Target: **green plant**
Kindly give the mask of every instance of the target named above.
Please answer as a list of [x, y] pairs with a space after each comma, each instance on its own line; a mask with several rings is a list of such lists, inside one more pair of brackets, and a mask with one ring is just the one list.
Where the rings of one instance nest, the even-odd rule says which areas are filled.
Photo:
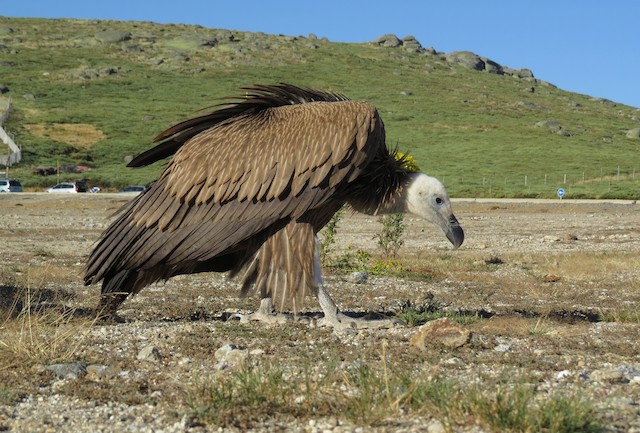
[[323, 229], [320, 233], [321, 240], [320, 243], [320, 260], [323, 265], [328, 266], [329, 256], [332, 251], [335, 240], [335, 236], [337, 232], [338, 224], [342, 217], [344, 213], [344, 209], [340, 208], [332, 217], [327, 225]]
[[406, 227], [403, 214], [398, 213], [396, 214], [382, 215], [379, 220], [383, 226], [381, 232], [375, 236], [378, 245], [382, 250], [383, 256], [387, 258], [395, 258], [398, 256], [398, 252], [404, 243], [402, 236], [404, 233]]

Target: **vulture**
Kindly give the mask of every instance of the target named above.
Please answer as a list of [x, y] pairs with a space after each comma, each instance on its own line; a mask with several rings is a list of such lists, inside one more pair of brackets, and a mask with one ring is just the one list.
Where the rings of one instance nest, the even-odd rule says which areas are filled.
[[134, 158], [128, 167], [145, 166], [172, 156], [159, 178], [145, 191], [123, 207], [98, 241], [87, 262], [84, 279], [85, 286], [103, 281], [98, 310], [103, 316], [114, 316], [120, 304], [152, 283], [178, 275], [205, 272], [228, 272], [242, 281], [241, 294], [257, 293], [261, 300], [260, 312], [266, 315], [289, 308], [295, 313], [301, 308], [305, 295], [317, 296], [327, 325], [339, 326], [349, 319], [338, 310], [325, 288], [321, 275], [317, 234], [346, 203], [358, 212], [372, 215], [407, 212], [436, 224], [456, 249], [463, 243], [464, 233], [452, 211], [450, 200], [444, 186], [435, 178], [408, 170], [395, 150], [387, 148], [383, 123], [375, 107], [367, 102], [351, 100], [340, 94], [282, 83], [275, 85], [257, 85], [243, 88], [242, 95], [215, 106], [213, 111], [174, 125], [154, 138], [155, 146]]

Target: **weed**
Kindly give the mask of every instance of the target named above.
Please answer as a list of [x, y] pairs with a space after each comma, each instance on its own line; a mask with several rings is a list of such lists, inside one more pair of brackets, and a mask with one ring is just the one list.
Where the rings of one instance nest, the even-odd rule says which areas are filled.
[[38, 249], [34, 251], [34, 255], [37, 256], [45, 258], [48, 258], [53, 257], [53, 254], [50, 252], [46, 250], [42, 249]]
[[387, 258], [395, 258], [398, 256], [398, 252], [404, 243], [402, 236], [406, 228], [406, 224], [404, 222], [404, 214], [395, 214], [385, 215], [379, 218], [379, 220], [382, 224], [383, 227], [380, 233], [374, 236], [376, 237], [378, 246], [382, 249], [383, 256]]
[[335, 213], [332, 217], [327, 225], [323, 229], [320, 234], [321, 239], [320, 244], [320, 258], [321, 262], [324, 266], [328, 266], [329, 255], [332, 251], [335, 241], [335, 236], [337, 232], [338, 224], [344, 213], [344, 207]]
[[521, 378], [510, 376], [510, 383], [499, 383], [494, 387], [484, 383], [472, 383], [447, 377], [441, 374], [431, 375], [424, 372], [412, 372], [398, 367], [387, 359], [386, 346], [382, 342], [382, 349], [378, 356], [379, 361], [356, 360], [345, 369], [338, 369], [335, 363], [326, 360], [324, 374], [312, 374], [310, 369], [285, 377], [281, 368], [276, 366], [248, 366], [228, 374], [220, 374], [206, 378], [197, 378], [194, 387], [186, 391], [189, 414], [204, 423], [248, 429], [259, 420], [285, 414], [299, 417], [307, 415], [316, 417], [338, 412], [354, 423], [376, 426], [401, 414], [413, 416], [425, 415], [442, 419], [450, 429], [452, 423], [465, 419], [497, 431], [529, 432], [544, 431], [559, 433], [596, 432], [601, 426], [592, 402], [565, 391], [548, 394], [541, 393]]

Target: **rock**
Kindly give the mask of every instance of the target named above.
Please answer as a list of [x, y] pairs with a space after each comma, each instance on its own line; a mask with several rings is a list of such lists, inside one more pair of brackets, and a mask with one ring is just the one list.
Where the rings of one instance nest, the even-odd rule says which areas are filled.
[[640, 128], [634, 128], [627, 131], [626, 136], [628, 138], [636, 139], [640, 139]]
[[561, 280], [561, 277], [556, 275], [550, 274], [546, 274], [548, 275], [543, 276], [542, 281], [548, 283], [553, 283], [557, 282]]
[[589, 375], [591, 379], [596, 381], [610, 383], [628, 383], [629, 379], [625, 377], [625, 376], [620, 370], [611, 368], [605, 368], [601, 369], [595, 370]]
[[242, 366], [245, 362], [248, 356], [248, 351], [240, 349], [235, 345], [231, 343], [228, 343], [217, 349], [214, 356], [217, 361], [216, 368], [220, 370]]
[[420, 349], [424, 349], [430, 345], [441, 345], [450, 348], [458, 348], [468, 343], [471, 338], [471, 332], [460, 325], [447, 318], [442, 318], [428, 322], [420, 327], [416, 333], [410, 338], [410, 344]]
[[446, 54], [446, 60], [451, 63], [455, 63], [459, 64], [465, 68], [474, 70], [481, 71], [485, 69], [485, 62], [476, 54], [472, 52], [468, 51], [457, 51]]
[[234, 350], [238, 350], [238, 348], [235, 344], [229, 343], [227, 343], [215, 351], [214, 357], [216, 360], [220, 360], [224, 358], [227, 354]]
[[507, 75], [513, 76], [517, 78], [534, 78], [534, 76], [533, 72], [529, 69], [524, 68], [522, 69], [515, 69], [504, 66], [502, 68], [504, 73]]
[[162, 357], [158, 349], [155, 345], [151, 344], [146, 346], [137, 353], [137, 359], [143, 361], [159, 361]]
[[502, 342], [504, 343], [498, 343], [493, 349], [494, 351], [504, 353], [509, 352], [513, 349], [512, 348], [511, 344]]
[[50, 371], [59, 378], [63, 378], [76, 379], [87, 374], [87, 369], [86, 364], [78, 361], [68, 363], [54, 364], [46, 366], [46, 370]]
[[113, 367], [104, 365], [89, 365], [86, 369], [87, 375], [87, 379], [92, 380], [98, 382], [103, 381], [107, 379], [115, 377], [117, 375], [117, 371]]
[[8, 35], [14, 32], [14, 29], [10, 27], [6, 26], [0, 26], [0, 35]]
[[547, 119], [549, 120], [540, 121], [535, 124], [535, 127], [544, 128], [548, 129], [553, 132], [557, 132], [561, 130], [562, 126], [557, 120], [553, 119]]
[[219, 39], [215, 36], [202, 37], [198, 35], [187, 34], [180, 36], [168, 41], [168, 45], [175, 48], [185, 50], [196, 50], [202, 47], [216, 47], [219, 43]]
[[416, 52], [420, 52], [424, 49], [414, 36], [405, 36], [402, 40], [402, 47], [407, 50], [409, 51]]
[[350, 274], [350, 281], [356, 284], [365, 284], [368, 280], [369, 275], [367, 272], [357, 271]]
[[481, 59], [484, 63], [485, 67], [484, 66], [484, 71], [491, 73], [502, 75], [504, 73], [503, 70], [502, 66], [495, 62], [487, 58], [482, 57]]
[[376, 44], [385, 47], [400, 47], [402, 44], [401, 40], [396, 36], [392, 34], [386, 34], [384, 35], [379, 37], [372, 42]]
[[429, 422], [426, 429], [427, 433], [445, 433], [447, 430], [442, 422], [436, 419], [434, 419]]
[[103, 30], [98, 32], [93, 36], [102, 43], [108, 44], [109, 43], [115, 43], [130, 40], [131, 38], [131, 33], [122, 31], [114, 30]]

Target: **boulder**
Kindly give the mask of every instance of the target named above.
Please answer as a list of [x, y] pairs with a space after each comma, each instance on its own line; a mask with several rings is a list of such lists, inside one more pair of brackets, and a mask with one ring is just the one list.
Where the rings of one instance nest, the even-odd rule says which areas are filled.
[[459, 64], [465, 68], [474, 70], [481, 71], [485, 70], [485, 63], [480, 56], [472, 52], [468, 51], [457, 51], [446, 54], [446, 61]]
[[530, 78], [530, 79], [534, 78], [533, 72], [529, 69], [524, 68], [520, 69], [514, 69], [506, 66], [502, 66], [503, 74], [513, 76], [519, 78]]
[[399, 47], [402, 45], [402, 41], [396, 36], [392, 34], [386, 34], [379, 37], [373, 41], [375, 44], [386, 47]]
[[481, 57], [481, 59], [484, 63], [484, 71], [501, 75], [505, 73], [504, 72], [502, 66], [495, 62], [487, 58]]
[[413, 36], [409, 35], [410, 36], [405, 36], [402, 40], [402, 46], [405, 50], [413, 52], [419, 52], [423, 50], [423, 48], [417, 39]]
[[557, 132], [561, 130], [562, 126], [557, 120], [553, 119], [547, 119], [549, 120], [540, 121], [535, 124], [536, 127], [549, 129], [549, 130], [553, 132]]
[[125, 41], [131, 39], [131, 33], [129, 32], [114, 30], [103, 30], [98, 32], [93, 36], [102, 43], [108, 44], [109, 43], [115, 43]]
[[628, 138], [636, 139], [640, 139], [640, 128], [634, 128], [627, 131], [626, 136]]

